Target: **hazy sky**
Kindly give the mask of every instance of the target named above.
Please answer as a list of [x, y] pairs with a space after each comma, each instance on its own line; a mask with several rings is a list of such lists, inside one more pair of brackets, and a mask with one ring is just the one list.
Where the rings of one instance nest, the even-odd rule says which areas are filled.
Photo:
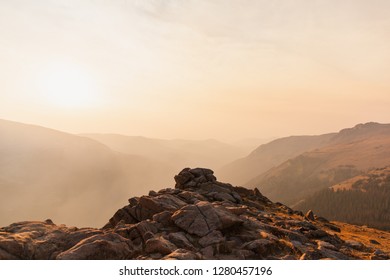
[[71, 132], [109, 132], [165, 138], [216, 138], [224, 140], [252, 137], [286, 136], [293, 134], [316, 134], [334, 131], [368, 121], [390, 123], [390, 1], [386, 0], [209, 0], [205, 1], [197, 0], [95, 0], [0, 0], [0, 118], [45, 126]]

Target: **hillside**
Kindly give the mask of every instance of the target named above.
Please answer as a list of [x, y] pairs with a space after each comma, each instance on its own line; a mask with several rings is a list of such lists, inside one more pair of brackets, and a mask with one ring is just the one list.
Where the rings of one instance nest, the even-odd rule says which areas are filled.
[[133, 155], [138, 155], [156, 161], [164, 162], [165, 165], [170, 167], [172, 171], [168, 174], [172, 173], [183, 166], [208, 166], [212, 168], [218, 168], [225, 164], [242, 156], [249, 152], [249, 148], [243, 144], [231, 145], [213, 139], [203, 140], [190, 140], [176, 139], [170, 140], [149, 138], [137, 136], [129, 136], [114, 134], [82, 134], [82, 135], [100, 142], [114, 150], [120, 152]]
[[390, 230], [390, 167], [386, 167], [372, 170], [344, 181], [331, 187], [318, 192], [308, 198], [297, 205], [296, 208], [304, 210], [307, 209], [313, 209], [318, 213], [331, 219], [361, 225], [365, 225], [386, 230]]
[[218, 172], [223, 180], [231, 182], [234, 184], [241, 185], [260, 174], [269, 170], [269, 169], [278, 165], [289, 159], [299, 155], [304, 152], [321, 147], [329, 143], [329, 142], [335, 134], [329, 133], [331, 134], [327, 134], [316, 136], [293, 136], [277, 139], [265, 144], [261, 145], [247, 156], [243, 158], [234, 161], [224, 166], [218, 170]]
[[289, 205], [293, 205], [299, 202], [299, 201], [321, 189], [331, 186], [373, 168], [383, 167], [390, 164], [390, 124], [367, 123], [358, 125], [353, 128], [341, 130], [340, 132], [332, 136], [327, 145], [301, 154], [284, 162], [278, 166], [260, 174], [244, 185], [251, 187], [261, 187], [264, 193], [272, 199], [280, 201]]
[[299, 211], [295, 211], [280, 203], [274, 203], [260, 193], [258, 189], [250, 190], [217, 181], [211, 170], [198, 168], [193, 169], [187, 168], [175, 176], [176, 188], [168, 188], [157, 191], [150, 191], [148, 195], [130, 198], [129, 204], [118, 210], [102, 229], [69, 227], [54, 224], [52, 220], [29, 222], [19, 222], [0, 229], [0, 259], [51, 259], [64, 260], [87, 259], [185, 259], [189, 260], [204, 259], [258, 259], [301, 260], [334, 259], [346, 260], [353, 259], [390, 259], [390, 233], [341, 223], [333, 223], [310, 212], [305, 215]]
[[[135, 195], [145, 192], [148, 187], [158, 182], [165, 184], [170, 183], [160, 180], [160, 174], [165, 173], [164, 167], [139, 156], [121, 154], [94, 140], [37, 126], [23, 124], [4, 120], [0, 120], [0, 225], [4, 225], [16, 220], [44, 219], [49, 215], [62, 223], [67, 223], [76, 225], [97, 226], [107, 219], [109, 213], [123, 203], [123, 195], [129, 193]], [[101, 208], [103, 202], [107, 207]], [[143, 176], [146, 172], [150, 176]]]

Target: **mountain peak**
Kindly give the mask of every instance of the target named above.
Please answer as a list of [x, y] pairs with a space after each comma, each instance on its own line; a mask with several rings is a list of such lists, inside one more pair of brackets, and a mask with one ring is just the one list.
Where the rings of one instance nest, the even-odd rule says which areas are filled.
[[354, 132], [368, 130], [379, 129], [388, 126], [388, 125], [375, 122], [368, 122], [366, 123], [360, 123], [351, 128], [347, 128], [340, 130], [340, 132], [338, 133]]
[[366, 123], [361, 123], [354, 126], [354, 129], [358, 129], [371, 128], [380, 126], [381, 124], [377, 122], [368, 122]]
[[362, 123], [358, 124], [351, 128], [347, 128], [340, 130], [338, 134], [337, 133], [333, 139], [336, 143], [338, 141], [356, 141], [373, 137], [377, 137], [379, 135], [383, 135], [390, 136], [390, 124], [383, 124], [375, 122], [368, 122], [366, 123]]

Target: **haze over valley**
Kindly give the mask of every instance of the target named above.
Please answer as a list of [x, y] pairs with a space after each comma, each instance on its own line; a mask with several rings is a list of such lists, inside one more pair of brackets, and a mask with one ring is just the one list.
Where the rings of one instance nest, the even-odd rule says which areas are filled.
[[[361, 176], [372, 169], [390, 167], [390, 124], [371, 123], [361, 124], [335, 132], [314, 136], [291, 136], [277, 139], [259, 146], [249, 153], [244, 147], [223, 143], [216, 140], [165, 140], [121, 135], [101, 134], [88, 134], [78, 135], [66, 133], [42, 127], [0, 120], [0, 167], [1, 212], [0, 223], [5, 225], [14, 221], [29, 220], [42, 220], [49, 217], [64, 224], [97, 226], [102, 225], [109, 215], [131, 196], [141, 195], [157, 187], [164, 188], [174, 186], [172, 175], [185, 167], [207, 166], [217, 171], [222, 181], [250, 188], [256, 187], [273, 200], [282, 202], [292, 207], [317, 210], [316, 204], [311, 203], [315, 194], [356, 176]], [[390, 225], [386, 219], [377, 223], [386, 228]], [[390, 206], [386, 202], [377, 212], [385, 211]], [[321, 211], [326, 213], [326, 209], [322, 206]], [[362, 193], [363, 197], [370, 193]]]
[[[101, 257], [197, 259], [217, 258], [338, 259], [390, 259], [390, 243], [384, 240], [390, 227], [390, 114], [390, 0], [298, 0], [294, 1], [264, 0], [225, 1], [221, 0], [112, 0], [0, 0], [0, 259], [49, 258], [84, 258], [92, 251], [82, 248], [102, 243], [114, 247], [111, 253], [103, 251]], [[46, 241], [62, 250], [47, 250]], [[31, 248], [23, 252], [14, 248]]]
[[18, 220], [41, 220], [49, 217], [67, 224], [97, 226], [102, 224], [111, 212], [122, 204], [131, 195], [141, 195], [156, 186], [163, 187], [173, 186], [172, 175], [184, 166], [192, 166], [197, 165], [217, 168], [225, 163], [245, 154], [246, 148], [237, 147], [213, 140], [197, 141], [152, 139], [117, 135], [75, 135], [38, 126], [0, 120], [0, 189], [2, 193], [0, 200], [0, 221], [2, 225]]

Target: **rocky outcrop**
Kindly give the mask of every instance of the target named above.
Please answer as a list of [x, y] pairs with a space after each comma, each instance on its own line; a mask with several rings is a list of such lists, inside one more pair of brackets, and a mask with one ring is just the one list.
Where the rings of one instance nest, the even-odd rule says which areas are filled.
[[340, 234], [345, 234], [339, 225], [332, 224], [324, 218], [316, 216], [311, 210], [305, 215], [301, 212], [295, 211], [280, 203], [274, 203], [262, 195], [258, 189], [251, 190], [218, 182], [212, 170], [200, 168], [186, 168], [175, 176], [176, 188], [169, 188], [158, 191], [151, 191], [148, 195], [129, 199], [129, 204], [117, 211], [105, 226], [101, 229], [67, 227], [63, 225], [55, 225], [52, 221], [15, 223], [0, 229], [0, 259], [164, 259], [192, 260], [201, 259], [389, 259], [389, 251], [383, 248], [379, 249], [380, 242], [369, 242], [365, 244], [356, 240], [343, 239]]
[[131, 243], [126, 239], [114, 232], [106, 232], [102, 230], [88, 228], [80, 229], [73, 227], [67, 227], [63, 225], [55, 225], [49, 220], [42, 222], [23, 222], [11, 224], [10, 226], [0, 229], [0, 259], [89, 259], [131, 258], [133, 252]]

